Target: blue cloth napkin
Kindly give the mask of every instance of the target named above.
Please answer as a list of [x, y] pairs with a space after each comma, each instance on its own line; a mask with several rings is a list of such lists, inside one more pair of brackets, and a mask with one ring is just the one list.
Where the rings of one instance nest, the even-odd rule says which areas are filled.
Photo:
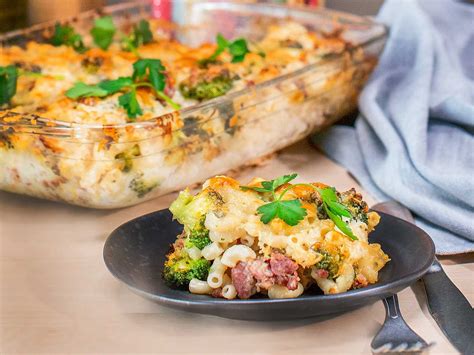
[[323, 133], [315, 135], [312, 139], [327, 155], [347, 168], [378, 201], [394, 199], [408, 207], [415, 214], [417, 224], [429, 234], [435, 242], [437, 254], [454, 254], [474, 251], [474, 5], [452, 0], [386, 0], [377, 18], [390, 28], [389, 38], [378, 65], [360, 96], [359, 103], [360, 114], [354, 127], [336, 126]]

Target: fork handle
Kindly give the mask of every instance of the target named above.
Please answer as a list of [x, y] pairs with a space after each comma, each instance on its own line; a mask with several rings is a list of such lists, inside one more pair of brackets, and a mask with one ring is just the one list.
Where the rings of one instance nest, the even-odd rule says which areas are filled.
[[396, 319], [400, 318], [400, 314], [401, 314], [399, 306], [398, 298], [396, 294], [393, 295], [388, 297], [382, 300], [385, 307], [386, 313], [386, 318]]

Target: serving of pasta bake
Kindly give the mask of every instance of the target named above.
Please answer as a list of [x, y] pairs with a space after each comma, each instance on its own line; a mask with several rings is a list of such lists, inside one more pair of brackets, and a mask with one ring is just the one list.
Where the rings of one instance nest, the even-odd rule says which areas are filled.
[[[374, 66], [385, 37], [383, 30], [379, 41], [371, 40], [370, 48], [365, 49], [364, 42], [348, 41], [344, 36], [351, 33], [350, 20], [342, 27], [332, 20], [318, 30], [317, 21], [310, 27], [299, 22], [298, 17], [313, 16], [305, 10], [294, 11], [292, 18], [270, 17], [264, 5], [233, 4], [232, 10], [219, 10], [219, 14], [237, 23], [235, 34], [231, 27], [216, 21], [193, 25], [192, 29], [180, 28], [175, 24], [112, 11], [89, 15], [81, 21], [57, 23], [28, 35], [0, 37], [0, 189], [94, 208], [113, 208], [131, 205], [203, 180], [285, 147], [313, 131], [329, 124], [355, 107], [358, 94]], [[215, 13], [202, 10], [195, 18], [218, 17]], [[379, 27], [361, 20], [367, 30]], [[193, 7], [204, 8], [205, 2], [197, 2]]]
[[163, 278], [171, 287], [186, 288], [192, 293], [204, 294], [227, 299], [247, 299], [255, 295], [266, 295], [270, 298], [293, 298], [302, 295], [307, 289], [317, 287], [325, 294], [334, 294], [364, 287], [377, 282], [379, 272], [389, 260], [379, 244], [369, 243], [368, 234], [379, 224], [380, 216], [375, 212], [370, 212], [361, 195], [353, 189], [343, 192], [321, 183], [290, 183], [298, 175], [290, 174], [268, 181], [256, 178], [243, 187], [234, 179], [224, 176], [216, 176], [206, 181], [198, 194], [192, 195], [188, 189], [182, 191], [170, 207], [173, 216], [183, 226], [183, 230], [174, 243], [164, 265]]

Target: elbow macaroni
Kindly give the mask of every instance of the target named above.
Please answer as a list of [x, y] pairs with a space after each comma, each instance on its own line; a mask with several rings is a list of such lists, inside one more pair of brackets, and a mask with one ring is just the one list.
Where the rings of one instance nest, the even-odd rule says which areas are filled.
[[252, 247], [255, 241], [255, 238], [249, 235], [247, 235], [239, 239], [243, 245], [249, 246], [247, 247]]
[[340, 275], [334, 280], [326, 278], [322, 278], [318, 276], [315, 268], [312, 269], [311, 276], [314, 278], [318, 285], [325, 294], [332, 294], [344, 292], [350, 289], [355, 279], [355, 275], [353, 267], [349, 264], [342, 264]]
[[204, 281], [196, 279], [192, 279], [189, 284], [189, 290], [191, 293], [198, 294], [209, 294], [212, 292], [212, 288], [210, 287], [206, 281]]
[[289, 290], [287, 287], [279, 285], [275, 285], [271, 286], [268, 290], [268, 297], [272, 299], [276, 299], [291, 298], [299, 297], [304, 291], [304, 286], [300, 283], [298, 283], [298, 285], [297, 289], [293, 290]]
[[214, 260], [222, 254], [224, 250], [220, 245], [220, 244], [216, 242], [212, 242], [212, 243], [208, 245], [202, 249], [201, 254], [206, 260]]
[[237, 294], [236, 288], [231, 284], [227, 284], [229, 285], [225, 285], [222, 289], [222, 296], [227, 299], [232, 299], [236, 298]]
[[224, 279], [224, 274], [227, 268], [221, 261], [219, 257], [214, 260], [214, 261], [210, 268], [209, 274], [207, 280], [208, 285], [212, 288], [218, 288], [222, 286]]
[[249, 247], [245, 245], [239, 244], [241, 245], [235, 245], [225, 250], [222, 256], [221, 262], [225, 265], [229, 267], [235, 267], [238, 262], [256, 258], [256, 253]]

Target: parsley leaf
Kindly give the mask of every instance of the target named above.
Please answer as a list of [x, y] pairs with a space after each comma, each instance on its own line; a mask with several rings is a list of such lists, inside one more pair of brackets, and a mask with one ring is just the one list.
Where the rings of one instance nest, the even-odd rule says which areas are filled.
[[276, 217], [277, 217], [278, 211], [279, 213], [280, 206], [278, 202], [270, 202], [272, 203], [265, 204], [258, 207], [257, 212], [262, 215], [260, 219], [264, 224], [267, 224]]
[[148, 21], [142, 19], [134, 28], [133, 34], [134, 38], [134, 43], [135, 47], [138, 47], [144, 44], [145, 44], [149, 43], [153, 41], [153, 35], [150, 29], [150, 25]]
[[302, 207], [301, 200], [295, 199], [293, 200], [278, 200], [261, 206], [256, 210], [262, 215], [260, 219], [263, 223], [267, 224], [276, 217], [280, 218], [287, 224], [291, 226], [297, 225], [307, 214], [306, 209]]
[[149, 43], [153, 41], [153, 34], [150, 29], [150, 25], [148, 21], [142, 19], [136, 26], [135, 24], [132, 34], [129, 35], [122, 38], [122, 48], [127, 51], [135, 52], [135, 54], [139, 55], [136, 51], [139, 46]]
[[330, 202], [332, 203], [327, 203], [328, 206], [330, 210], [331, 210], [338, 215], [343, 216], [348, 218], [352, 218], [352, 216], [350, 212], [346, 206], [338, 202]]
[[4, 105], [9, 103], [12, 97], [16, 94], [18, 74], [18, 70], [16, 66], [12, 65], [8, 65], [10, 66], [0, 67], [0, 106]]
[[98, 85], [89, 85], [82, 82], [77, 82], [73, 87], [66, 91], [66, 96], [72, 99], [76, 99], [84, 97], [103, 97], [109, 95], [108, 91], [102, 88]]
[[222, 34], [218, 33], [216, 38], [217, 46], [217, 48], [215, 52], [211, 55], [210, 59], [213, 60], [217, 59], [218, 56], [223, 52], [224, 52], [227, 47], [229, 47], [229, 43]]
[[353, 233], [349, 226], [336, 214], [332, 212], [325, 205], [325, 209], [329, 217], [342, 232], [353, 240], [357, 240], [358, 239]]
[[248, 48], [247, 43], [245, 39], [240, 38], [236, 40], [229, 45], [229, 51], [233, 57], [232, 60], [233, 63], [241, 62], [245, 59], [245, 55], [250, 52]]
[[249, 190], [253, 190], [259, 192], [273, 192], [279, 187], [293, 180], [297, 177], [297, 173], [293, 173], [293, 174], [281, 176], [273, 180], [268, 181], [264, 181], [261, 183], [262, 187], [240, 186], [241, 189], [245, 191]]
[[307, 214], [306, 209], [302, 207], [302, 203], [298, 198], [293, 200], [285, 200], [278, 202], [281, 206], [281, 210], [279, 212], [279, 217], [287, 223], [288, 225], [293, 226], [297, 225]]
[[136, 97], [136, 91], [137, 90], [133, 89], [131, 91], [124, 94], [119, 97], [119, 104], [126, 110], [129, 117], [132, 118], [136, 118], [136, 116], [140, 115], [143, 113], [141, 108]]
[[275, 179], [271, 181], [270, 182], [273, 190], [275, 190], [279, 187], [293, 180], [297, 177], [297, 174], [296, 173], [292, 173], [294, 174], [286, 175], [282, 176]]
[[126, 77], [121, 77], [115, 80], [107, 80], [103, 81], [96, 85], [89, 85], [82, 82], [77, 83], [70, 89], [66, 91], [66, 96], [73, 99], [76, 99], [84, 97], [102, 97], [113, 94], [123, 89], [123, 88], [131, 86], [133, 82], [132, 78]]
[[163, 91], [165, 87], [166, 83], [166, 77], [164, 73], [165, 68], [159, 59], [140, 59], [133, 64], [134, 71], [133, 74], [133, 80], [144, 80], [148, 76], [150, 82], [154, 88], [158, 91]]
[[318, 189], [323, 203], [324, 208], [329, 217], [341, 231], [349, 237], [354, 240], [358, 239], [353, 233], [349, 226], [343, 221], [341, 217], [352, 218], [352, 216], [350, 212], [346, 206], [340, 203], [335, 190], [333, 187], [327, 187], [322, 189]]
[[95, 44], [103, 50], [107, 50], [111, 44], [116, 31], [115, 25], [111, 16], [106, 16], [99, 18], [94, 21], [94, 26], [90, 32]]
[[322, 200], [331, 211], [338, 215], [346, 217], [351, 219], [352, 215], [346, 206], [340, 203], [335, 190], [333, 187], [326, 187], [328, 188], [319, 189], [318, 192], [320, 193]]
[[98, 86], [102, 89], [106, 90], [107, 91], [109, 95], [117, 92], [125, 88], [130, 86], [134, 84], [132, 78], [128, 77], [120, 77], [120, 78], [113, 80], [106, 80], [99, 83]]
[[244, 186], [240, 186], [240, 188], [244, 191], [252, 190], [255, 191], [264, 193], [269, 192], [271, 192], [272, 191], [262, 187]]
[[73, 27], [67, 24], [63, 25], [56, 23], [54, 33], [50, 40], [51, 44], [57, 46], [65, 45], [73, 48], [76, 52], [81, 53], [85, 52], [87, 49], [85, 46], [81, 35], [77, 33]]
[[247, 41], [242, 38], [237, 39], [231, 42], [225, 38], [222, 34], [218, 33], [216, 39], [217, 47], [213, 54], [210, 57], [199, 60], [198, 63], [200, 67], [207, 67], [208, 64], [215, 63], [219, 55], [227, 49], [232, 56], [232, 63], [242, 62], [245, 58], [246, 54], [250, 52], [248, 48]]

